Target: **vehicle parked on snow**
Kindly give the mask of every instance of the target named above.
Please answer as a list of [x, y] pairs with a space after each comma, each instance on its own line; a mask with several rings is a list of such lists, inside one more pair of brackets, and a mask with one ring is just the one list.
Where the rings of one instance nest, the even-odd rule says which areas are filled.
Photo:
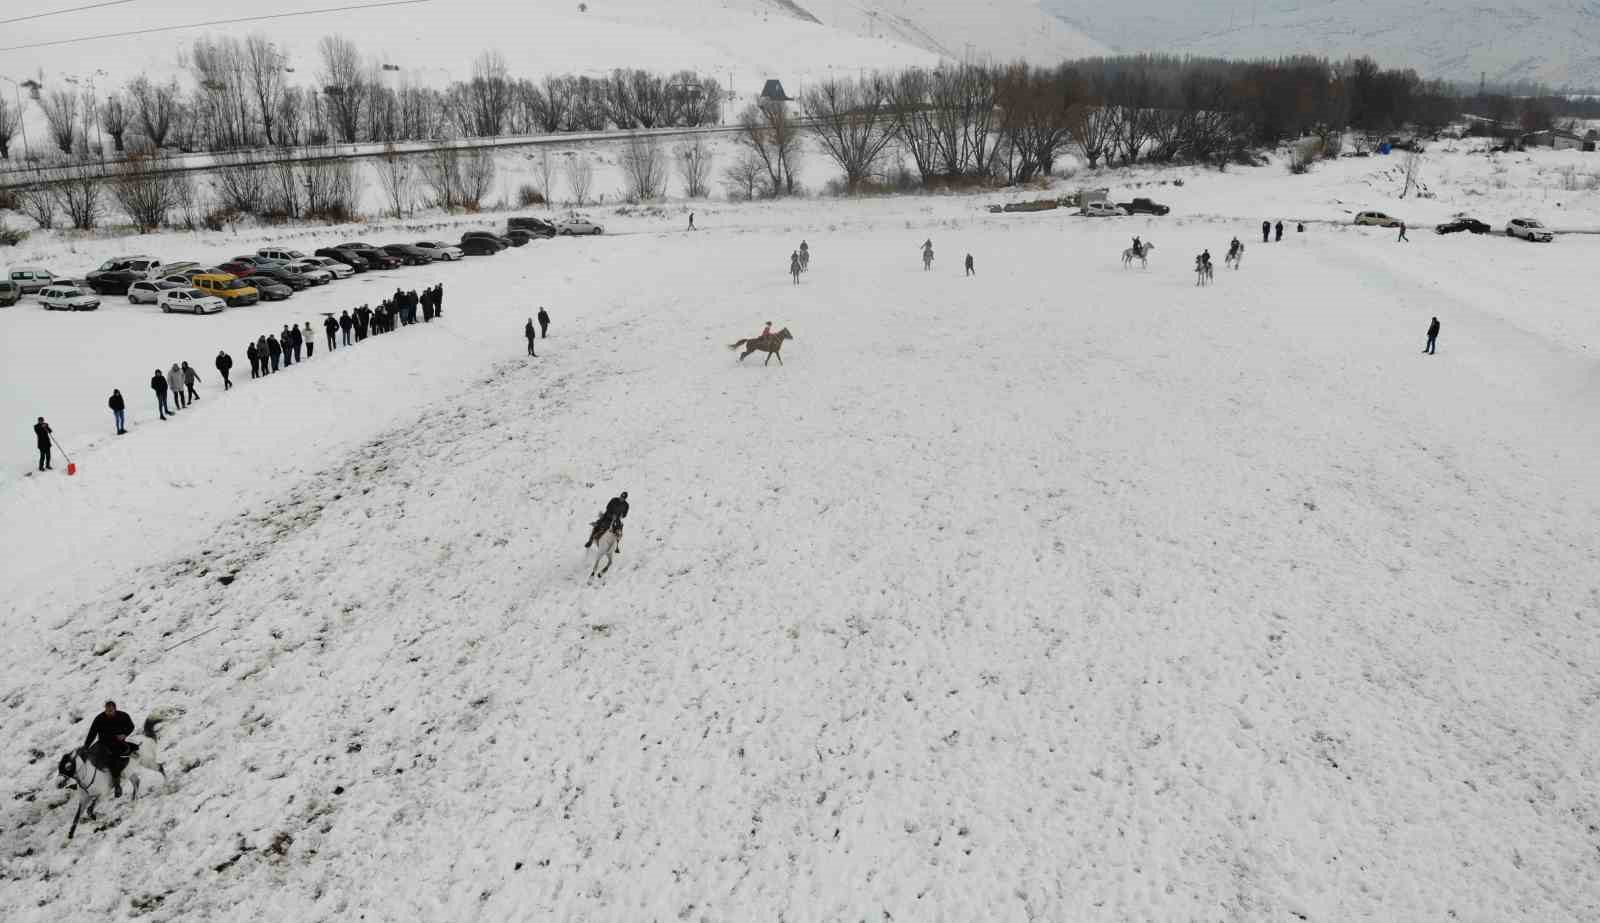
[[1507, 235], [1533, 242], [1553, 242], [1553, 233], [1534, 218], [1514, 218], [1508, 224], [1506, 230]]
[[464, 243], [469, 240], [479, 240], [489, 242], [497, 246], [498, 250], [508, 249], [511, 245], [509, 239], [490, 231], [473, 230], [462, 233], [461, 241]]
[[178, 261], [165, 264], [161, 268], [159, 275], [151, 278], [168, 277], [202, 269], [204, 265], [193, 261]]
[[256, 304], [259, 300], [259, 291], [243, 280], [225, 273], [201, 273], [194, 276], [191, 280], [193, 287], [208, 295], [220, 298], [230, 307], [236, 307]]
[[0, 283], [0, 307], [9, 307], [18, 303], [22, 293], [19, 285], [7, 279], [2, 279]]
[[161, 261], [149, 256], [133, 256], [110, 259], [86, 275], [85, 280], [91, 289], [98, 294], [125, 294], [133, 282], [152, 278], [164, 274]]
[[1401, 220], [1377, 211], [1362, 211], [1355, 216], [1354, 223], [1359, 226], [1372, 226], [1386, 228], [1397, 228], [1403, 223]]
[[558, 232], [557, 227], [551, 222], [537, 217], [512, 217], [507, 220], [508, 232], [518, 230], [524, 231], [535, 237], [555, 237]]
[[358, 271], [351, 265], [328, 256], [315, 256], [306, 258], [306, 262], [312, 263], [330, 273], [334, 279], [340, 280], [352, 277]]
[[53, 285], [40, 290], [36, 298], [46, 310], [90, 311], [97, 309], [100, 305], [100, 299], [83, 291], [75, 286], [67, 285]]
[[557, 233], [562, 236], [585, 235], [598, 235], [603, 233], [602, 226], [585, 217], [577, 215], [572, 215], [562, 219], [556, 223]]
[[283, 265], [288, 261], [252, 254], [232, 257], [231, 262], [239, 263], [259, 268], [260, 266], [275, 265]]
[[261, 301], [281, 301], [292, 297], [296, 290], [291, 286], [274, 278], [258, 273], [249, 277], [249, 285], [255, 288]]
[[514, 247], [522, 247], [537, 237], [532, 232], [522, 229], [513, 228], [507, 231], [502, 237]]
[[9, 280], [17, 285], [22, 294], [35, 294], [56, 282], [58, 278], [47, 269], [36, 267], [17, 267], [9, 271]]
[[399, 267], [404, 263], [402, 259], [381, 249], [365, 243], [356, 242], [340, 244], [337, 249], [353, 251], [367, 261], [371, 268], [389, 269]]
[[428, 251], [433, 255], [435, 260], [442, 261], [453, 261], [462, 259], [463, 251], [458, 247], [441, 242], [433, 241], [417, 241], [414, 246]]
[[1080, 208], [1080, 215], [1090, 217], [1114, 217], [1125, 216], [1129, 213], [1121, 206], [1108, 202], [1087, 202]]
[[399, 259], [406, 265], [424, 265], [434, 261], [434, 256], [427, 250], [410, 244], [400, 243], [395, 243], [383, 246], [382, 250], [390, 255]]
[[294, 291], [300, 291], [310, 287], [313, 283], [306, 277], [300, 273], [285, 266], [269, 266], [261, 268], [247, 276], [253, 285], [257, 279], [267, 279], [288, 287]]
[[495, 255], [506, 248], [492, 238], [482, 237], [465, 237], [459, 247], [465, 255], [478, 256]]
[[282, 268], [288, 271], [297, 273], [309, 280], [312, 285], [323, 285], [331, 283], [334, 279], [334, 274], [313, 259], [307, 258], [291, 262]]
[[186, 279], [182, 283], [169, 279], [145, 280], [135, 282], [130, 285], [127, 292], [127, 298], [131, 304], [158, 304], [160, 296], [163, 292], [171, 290], [190, 287]]
[[1160, 216], [1167, 215], [1170, 211], [1170, 207], [1154, 202], [1148, 198], [1134, 198], [1130, 202], [1120, 203], [1120, 207], [1128, 214], [1148, 214]]
[[334, 260], [348, 267], [355, 273], [363, 273], [376, 266], [370, 266], [367, 260], [357, 251], [343, 247], [326, 247], [315, 250], [315, 257]]
[[1435, 228], [1435, 232], [1440, 235], [1456, 233], [1464, 231], [1477, 235], [1485, 234], [1490, 232], [1491, 226], [1484, 222], [1468, 216], [1458, 216], [1448, 221], [1438, 224]]
[[197, 314], [220, 313], [226, 306], [224, 300], [194, 288], [176, 288], [163, 292], [159, 303], [163, 312], [168, 313], [176, 312]]
[[276, 248], [262, 248], [257, 251], [258, 256], [282, 263], [288, 263], [303, 259], [307, 256], [299, 250]]

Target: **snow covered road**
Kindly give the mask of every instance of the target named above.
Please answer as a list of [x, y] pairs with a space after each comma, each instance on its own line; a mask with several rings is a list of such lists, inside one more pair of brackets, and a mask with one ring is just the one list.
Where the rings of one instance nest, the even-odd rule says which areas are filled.
[[[980, 216], [910, 199], [827, 229], [829, 205], [798, 206], [790, 227], [761, 224], [583, 242], [524, 255], [528, 297], [505, 289], [507, 260], [449, 279], [444, 329], [418, 328], [202, 402], [195, 418], [93, 450], [79, 478], [24, 478], [5, 484], [4, 650], [0, 918], [61, 920], [78, 914], [183, 919], [667, 920], [1591, 919], [1600, 913], [1600, 600], [1594, 316], [1577, 305], [1580, 272], [1548, 274], [1529, 318], [1466, 248], [1505, 242], [1423, 240], [1402, 259], [1382, 235], [1332, 230], [1250, 250], [1243, 269], [1195, 290], [1187, 253], [1223, 250], [1231, 227], [1163, 225], [1148, 273], [1114, 265], [1129, 225]], [[54, 762], [107, 695], [135, 714], [170, 707], [174, 790], [102, 811], [107, 822], [62, 845], [70, 810], [53, 787]], [[584, 523], [623, 488], [634, 503], [622, 552], [603, 587], [585, 582]], [[770, 321], [795, 332], [780, 365], [736, 364], [725, 345]], [[520, 325], [543, 302], [558, 320], [537, 361], [521, 358]], [[784, 253], [807, 237], [813, 271], [791, 287]], [[1446, 321], [1438, 357], [1417, 355], [1431, 313]], [[915, 248], [932, 235], [936, 271], [921, 273]], [[1574, 267], [1598, 242], [1562, 241]]]

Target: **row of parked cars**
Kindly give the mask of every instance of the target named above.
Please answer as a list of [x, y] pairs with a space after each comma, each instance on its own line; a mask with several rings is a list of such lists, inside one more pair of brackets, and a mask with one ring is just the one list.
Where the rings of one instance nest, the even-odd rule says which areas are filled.
[[15, 267], [0, 282], [0, 307], [16, 303], [24, 294], [33, 294], [45, 309], [78, 311], [98, 309], [102, 295], [123, 295], [133, 304], [155, 304], [167, 312], [203, 314], [254, 304], [261, 300], [283, 300], [300, 291], [370, 271], [456, 260], [469, 256], [492, 255], [538, 238], [603, 233], [599, 225], [575, 215], [556, 223], [529, 217], [510, 218], [506, 232], [467, 231], [456, 244], [432, 240], [376, 246], [359, 241], [318, 249], [310, 255], [288, 248], [263, 248], [212, 267], [189, 261], [167, 263], [147, 255], [114, 258], [87, 274], [81, 283], [58, 277], [41, 267]]
[[[1553, 233], [1534, 218], [1512, 218], [1505, 228], [1506, 235], [1536, 242], [1553, 242]], [[1473, 234], [1489, 234], [1492, 230], [1491, 225], [1468, 215], [1461, 214], [1435, 226], [1435, 232], [1442, 235], [1466, 231]], [[1394, 228], [1401, 226], [1403, 221], [1378, 211], [1364, 211], [1356, 214], [1355, 225]]]

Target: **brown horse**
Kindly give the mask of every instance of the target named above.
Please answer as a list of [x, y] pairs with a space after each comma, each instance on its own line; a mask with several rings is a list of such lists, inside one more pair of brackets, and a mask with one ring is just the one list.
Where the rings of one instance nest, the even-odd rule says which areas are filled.
[[740, 362], [749, 355], [758, 350], [767, 352], [768, 356], [763, 365], [767, 365], [774, 356], [779, 357], [780, 366], [784, 364], [781, 358], [782, 341], [794, 339], [787, 326], [778, 332], [746, 339], [742, 339], [730, 345], [730, 349], [738, 349], [742, 346], [746, 347], [745, 352], [738, 357]]

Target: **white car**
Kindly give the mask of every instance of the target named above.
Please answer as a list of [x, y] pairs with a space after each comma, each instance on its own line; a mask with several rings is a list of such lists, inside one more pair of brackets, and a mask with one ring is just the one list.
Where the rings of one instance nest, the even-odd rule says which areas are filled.
[[97, 309], [100, 305], [99, 299], [93, 295], [87, 294], [75, 286], [65, 285], [54, 285], [42, 289], [37, 296], [38, 301], [48, 310], [91, 311]]
[[297, 250], [278, 248], [262, 248], [257, 251], [257, 256], [283, 263], [289, 263], [306, 259], [306, 255]]
[[588, 235], [598, 235], [603, 233], [603, 228], [589, 219], [578, 216], [570, 216], [556, 222], [557, 234], [564, 236], [569, 236], [581, 234]]
[[160, 297], [160, 306], [165, 313], [179, 312], [197, 314], [220, 313], [225, 309], [226, 303], [220, 298], [208, 295], [194, 288], [174, 288], [163, 292]]
[[1377, 211], [1364, 211], [1357, 214], [1353, 224], [1360, 226], [1369, 226], [1385, 228], [1399, 228], [1403, 222], [1399, 219]]
[[181, 283], [164, 279], [149, 281], [139, 281], [132, 283], [129, 287], [127, 295], [129, 302], [133, 304], [157, 304], [163, 292], [175, 289], [188, 287], [187, 281]]
[[1091, 217], [1118, 217], [1127, 215], [1127, 211], [1120, 206], [1110, 202], [1100, 201], [1084, 203], [1080, 211], [1081, 215]]
[[352, 277], [356, 272], [351, 266], [328, 257], [307, 257], [304, 262], [317, 265], [331, 273], [334, 279], [343, 279]]
[[1535, 242], [1553, 242], [1553, 233], [1536, 220], [1529, 218], [1515, 218], [1510, 221], [1506, 228], [1507, 235]]
[[297, 260], [288, 264], [285, 268], [305, 276], [314, 285], [329, 284], [334, 278], [333, 273], [319, 262], [310, 258]]
[[460, 247], [436, 241], [418, 241], [414, 245], [428, 251], [435, 261], [451, 261], [462, 260], [464, 253]]

